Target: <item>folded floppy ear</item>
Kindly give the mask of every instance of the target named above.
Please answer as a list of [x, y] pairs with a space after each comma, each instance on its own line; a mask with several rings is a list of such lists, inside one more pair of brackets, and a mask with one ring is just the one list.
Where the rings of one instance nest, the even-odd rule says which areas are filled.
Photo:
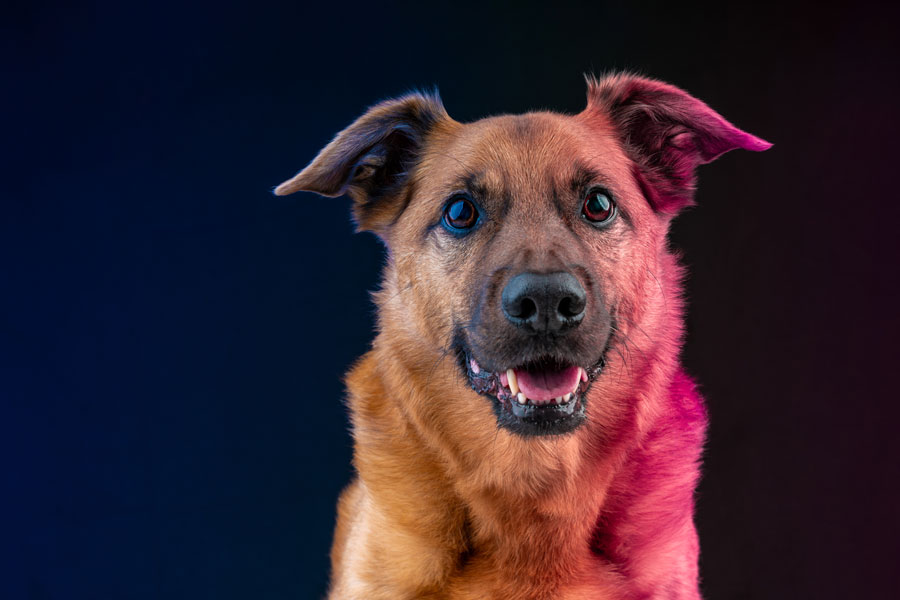
[[693, 202], [696, 166], [712, 161], [732, 149], [760, 151], [770, 148], [771, 144], [737, 128], [701, 101], [673, 86], [654, 80], [626, 74], [616, 74], [598, 80], [588, 76], [588, 105], [586, 112], [599, 111], [605, 114], [617, 130], [626, 151], [634, 162], [634, 174], [649, 202], [658, 212], [673, 213]]
[[392, 222], [403, 208], [397, 200], [401, 197], [411, 168], [428, 135], [439, 122], [449, 118], [437, 94], [414, 94], [386, 101], [374, 106], [332, 140], [305, 169], [275, 189], [275, 195], [286, 195], [299, 191], [310, 191], [326, 196], [333, 197], [348, 193], [354, 201], [354, 217], [360, 230], [371, 230], [381, 234], [384, 224]]

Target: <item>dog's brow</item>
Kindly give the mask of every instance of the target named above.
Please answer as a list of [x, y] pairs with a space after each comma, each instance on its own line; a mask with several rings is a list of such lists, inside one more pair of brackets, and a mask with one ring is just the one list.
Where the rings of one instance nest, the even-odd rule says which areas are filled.
[[582, 163], [576, 163], [573, 168], [573, 173], [570, 180], [571, 190], [577, 193], [583, 191], [587, 186], [596, 181], [604, 179], [602, 175], [593, 169]]
[[486, 191], [485, 178], [484, 172], [468, 172], [460, 176], [456, 185], [461, 189], [465, 189], [475, 193], [477, 195], [483, 196]]

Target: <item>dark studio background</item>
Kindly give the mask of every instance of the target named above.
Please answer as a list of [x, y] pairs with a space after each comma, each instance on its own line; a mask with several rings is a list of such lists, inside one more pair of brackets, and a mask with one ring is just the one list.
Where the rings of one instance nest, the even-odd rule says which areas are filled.
[[697, 514], [707, 599], [890, 598], [900, 594], [897, 353], [898, 251], [898, 12], [854, 2], [843, 6], [731, 3], [688, 9], [670, 1], [639, 7], [630, 3], [433, 5], [425, 3], [108, 3], [3, 5], [0, 27], [2, 175], [0, 193], [0, 597], [8, 599], [179, 598], [319, 598], [325, 591], [336, 495], [350, 477], [351, 444], [342, 399], [341, 375], [372, 338], [373, 316], [368, 292], [376, 287], [383, 254], [374, 236], [352, 234], [347, 199], [272, 196], [271, 189], [305, 165], [323, 144], [373, 102], [418, 87], [438, 85], [449, 113], [459, 120], [539, 108], [578, 112], [584, 105], [583, 71], [630, 67], [693, 92], [739, 126], [776, 144], [768, 153], [731, 153], [700, 171], [699, 206], [678, 219], [672, 237], [690, 268], [686, 367], [704, 385], [712, 420]]

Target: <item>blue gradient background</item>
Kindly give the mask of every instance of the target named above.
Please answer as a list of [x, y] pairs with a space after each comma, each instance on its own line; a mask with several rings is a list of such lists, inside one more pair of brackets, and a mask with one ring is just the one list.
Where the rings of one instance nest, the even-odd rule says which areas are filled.
[[897, 431], [898, 237], [897, 166], [898, 12], [856, 2], [836, 7], [721, 3], [688, 10], [673, 3], [494, 4], [180, 3], [8, 4], [0, 21], [0, 153], [0, 597], [7, 599], [316, 598], [325, 593], [335, 498], [350, 476], [351, 443], [342, 397], [341, 373], [368, 347], [374, 322], [368, 291], [376, 288], [383, 251], [374, 237], [353, 234], [346, 199], [271, 196], [270, 189], [300, 169], [330, 137], [374, 102], [417, 86], [439, 86], [449, 112], [458, 120], [542, 108], [576, 112], [584, 106], [583, 72], [630, 67], [689, 89], [739, 126], [776, 143], [767, 154], [733, 153], [700, 172], [699, 206], [678, 220], [672, 238], [690, 266], [687, 367], [703, 384], [713, 420], [698, 510], [705, 594], [711, 599], [886, 598], [900, 594]]

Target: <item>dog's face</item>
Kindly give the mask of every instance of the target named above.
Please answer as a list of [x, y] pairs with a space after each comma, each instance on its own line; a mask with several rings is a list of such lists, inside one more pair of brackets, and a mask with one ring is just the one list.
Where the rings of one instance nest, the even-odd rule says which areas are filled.
[[387, 243], [391, 259], [381, 310], [392, 312], [392, 325], [411, 350], [432, 349], [420, 360], [422, 369], [435, 368], [434, 355], [453, 357], [457, 374], [491, 404], [499, 425], [524, 436], [570, 433], [586, 419], [588, 389], [605, 378], [611, 351], [621, 357], [630, 332], [653, 322], [653, 311], [660, 311], [657, 268], [666, 251], [666, 231], [670, 217], [691, 200], [694, 167], [734, 148], [765, 149], [768, 144], [737, 129], [694, 98], [670, 86], [634, 77], [614, 77], [590, 84], [588, 109], [575, 116], [546, 113], [493, 117], [464, 125], [451, 120], [435, 97], [415, 95], [376, 106], [336, 138], [304, 171], [278, 188], [277, 193], [309, 190], [332, 196], [348, 191], [355, 200], [354, 214], [361, 228], [374, 231]]
[[415, 194], [395, 225], [389, 243], [396, 262], [400, 287], [414, 281], [417, 293], [409, 298], [420, 325], [449, 324], [430, 334], [437, 346], [450, 347], [471, 387], [491, 400], [499, 424], [521, 434], [567, 433], [577, 427], [584, 418], [586, 389], [602, 371], [621, 290], [629, 287], [642, 237], [654, 235], [654, 223], [638, 232], [633, 223], [652, 220], [652, 210], [640, 194], [627, 167], [628, 159], [607, 132], [579, 118], [547, 113], [497, 117], [448, 128], [425, 147], [414, 176]]

